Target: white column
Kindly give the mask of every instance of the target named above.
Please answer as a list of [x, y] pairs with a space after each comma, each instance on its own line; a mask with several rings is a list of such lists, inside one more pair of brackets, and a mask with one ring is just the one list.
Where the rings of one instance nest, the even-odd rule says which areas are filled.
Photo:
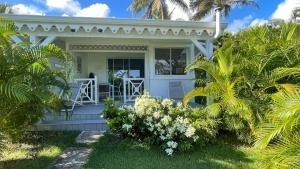
[[38, 44], [37, 39], [38, 38], [34, 35], [31, 35], [29, 36], [30, 46], [34, 46]]
[[213, 52], [214, 47], [212, 41], [208, 40], [206, 40], [206, 49], [207, 57], [206, 55], [207, 59], [212, 59], [213, 57], [214, 50]]
[[126, 103], [126, 77], [123, 77], [123, 101], [125, 105]]
[[[212, 41], [208, 40], [207, 39], [206, 43], [207, 59], [211, 60], [213, 57], [214, 52], [213, 49], [213, 45]], [[212, 101], [209, 97], [205, 97], [207, 98], [207, 105], [211, 103], [212, 103]], [[209, 80], [211, 78], [207, 73], [206, 75]]]
[[95, 94], [95, 104], [98, 104], [99, 100], [98, 93], [98, 89], [97, 76], [94, 77], [95, 86], [94, 84]]

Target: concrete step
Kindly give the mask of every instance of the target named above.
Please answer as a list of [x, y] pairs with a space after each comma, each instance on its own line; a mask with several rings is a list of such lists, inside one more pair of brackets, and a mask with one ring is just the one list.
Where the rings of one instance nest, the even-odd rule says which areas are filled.
[[98, 131], [105, 132], [107, 129], [106, 120], [104, 119], [96, 119], [94, 120], [59, 120], [47, 121], [43, 121], [37, 124], [36, 125], [36, 130], [42, 131], [46, 130], [53, 131]]
[[[68, 117], [68, 120], [92, 120], [101, 119], [101, 115], [99, 112], [98, 114], [92, 113], [76, 113], [78, 114], [73, 114]], [[45, 121], [50, 121], [63, 120], [67, 120], [66, 114], [64, 113], [53, 113], [51, 114], [46, 114], [43, 119]]]

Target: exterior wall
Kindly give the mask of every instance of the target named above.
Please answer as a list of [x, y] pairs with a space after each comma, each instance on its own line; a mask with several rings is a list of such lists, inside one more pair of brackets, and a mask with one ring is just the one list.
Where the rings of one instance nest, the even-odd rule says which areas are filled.
[[150, 86], [149, 90], [151, 95], [153, 96], [157, 96], [163, 98], [168, 98], [169, 96], [169, 82], [174, 81], [181, 81], [181, 82], [183, 86], [184, 93], [186, 93], [193, 89], [194, 87], [193, 79], [195, 77], [193, 72], [189, 72], [185, 75], [155, 75], [155, 48], [159, 48], [170, 47], [170, 48], [183, 47], [188, 49], [187, 56], [187, 64], [190, 64], [194, 58], [194, 50], [193, 45], [187, 44], [163, 43], [159, 43], [161, 44], [153, 44], [149, 46], [149, 64], [150, 82], [149, 86]]

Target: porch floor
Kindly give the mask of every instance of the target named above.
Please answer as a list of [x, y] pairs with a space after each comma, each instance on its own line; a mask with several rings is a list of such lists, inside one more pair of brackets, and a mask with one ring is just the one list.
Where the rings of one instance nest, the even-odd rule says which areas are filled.
[[102, 114], [103, 111], [105, 107], [104, 103], [99, 103], [98, 105], [92, 104], [86, 104], [79, 106], [77, 106], [74, 108], [73, 115], [82, 114], [100, 114], [98, 115]]

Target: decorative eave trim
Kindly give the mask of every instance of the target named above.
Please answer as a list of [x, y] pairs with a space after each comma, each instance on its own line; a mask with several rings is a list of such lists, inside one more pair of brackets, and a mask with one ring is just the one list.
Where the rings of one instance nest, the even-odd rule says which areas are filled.
[[91, 51], [96, 50], [110, 50], [129, 51], [127, 50], [134, 51], [145, 51], [147, 50], [147, 46], [138, 46], [122, 45], [69, 45], [69, 50], [74, 50], [78, 51], [83, 50], [87, 50]]
[[[209, 36], [213, 36], [215, 29], [215, 23], [213, 22], [180, 21], [171, 21], [167, 20], [163, 21], [159, 20], [150, 20], [128, 19], [102, 18], [94, 18], [72, 17], [48, 16], [17, 15], [2, 15], [5, 17], [14, 20], [16, 25], [19, 30], [27, 30], [33, 32], [39, 31], [47, 32], [51, 31], [60, 32], [78, 32], [80, 29], [87, 33], [92, 32], [99, 32], [101, 33], [107, 31], [114, 34], [122, 33], [123, 34], [135, 34], [139, 35], [148, 34], [153, 35], [158, 34], [162, 36], [171, 34], [175, 36], [183, 35], [185, 36], [189, 36], [193, 35], [200, 36], [205, 32]], [[225, 29], [226, 24], [222, 24], [222, 28]]]

